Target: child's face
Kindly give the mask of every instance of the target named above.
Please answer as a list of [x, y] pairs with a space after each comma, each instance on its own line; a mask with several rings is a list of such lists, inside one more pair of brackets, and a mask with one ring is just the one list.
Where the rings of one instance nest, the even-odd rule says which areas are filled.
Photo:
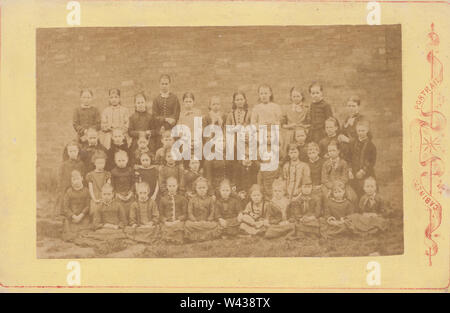
[[313, 102], [315, 103], [321, 101], [323, 98], [323, 93], [320, 86], [313, 86], [310, 91], [310, 94]]
[[305, 132], [301, 130], [300, 131], [296, 131], [295, 134], [294, 138], [296, 143], [304, 144], [306, 140], [306, 136], [307, 137]]
[[367, 136], [369, 130], [367, 126], [366, 125], [358, 124], [356, 128], [357, 133], [359, 138], [361, 139], [365, 139]]
[[207, 193], [208, 188], [207, 183], [203, 182], [198, 182], [196, 186], [196, 191], [199, 196], [205, 196]]
[[135, 100], [136, 110], [139, 112], [145, 112], [146, 110], [146, 101], [144, 97], [142, 96], [137, 96]]
[[326, 121], [328, 122], [325, 122], [325, 130], [327, 135], [331, 137], [336, 135], [337, 128], [334, 122], [330, 121]]
[[170, 85], [169, 79], [165, 78], [162, 78], [160, 81], [160, 91], [163, 93], [167, 93], [169, 91]]
[[342, 200], [344, 198], [345, 190], [340, 188], [335, 188], [333, 191], [333, 195], [335, 199], [340, 200]]
[[303, 184], [301, 187], [301, 191], [303, 195], [310, 195], [312, 192], [312, 185], [310, 184]]
[[126, 167], [128, 162], [128, 158], [123, 154], [120, 154], [115, 157], [115, 162], [117, 166], [117, 167], [121, 168], [125, 168]]
[[113, 194], [112, 190], [108, 189], [102, 191], [102, 199], [107, 202], [111, 201], [113, 198]]
[[165, 148], [167, 148], [172, 146], [174, 141], [173, 137], [171, 136], [166, 136], [161, 139], [164, 149]]
[[303, 98], [300, 92], [296, 90], [293, 90], [292, 95], [291, 93], [291, 98], [292, 102], [296, 104], [300, 104], [303, 100]]
[[189, 163], [189, 168], [193, 171], [198, 171], [200, 166], [200, 161], [198, 160], [191, 159]]
[[114, 144], [119, 145], [121, 145], [123, 143], [124, 137], [122, 132], [117, 130], [115, 130], [112, 135], [112, 139]]
[[137, 192], [138, 196], [138, 200], [142, 202], [144, 202], [148, 200], [148, 195], [149, 193], [147, 188], [141, 187]]
[[339, 153], [339, 151], [336, 145], [329, 145], [328, 148], [328, 154], [330, 158], [334, 158], [338, 157]]
[[167, 188], [169, 193], [174, 194], [177, 192], [178, 185], [176, 180], [174, 179], [168, 179], [167, 182]]
[[288, 153], [289, 157], [291, 161], [297, 161], [299, 157], [299, 153], [297, 149], [290, 149]]
[[219, 191], [222, 198], [224, 199], [228, 199], [231, 193], [231, 189], [229, 185], [225, 184], [221, 186]]
[[137, 143], [138, 144], [138, 148], [143, 149], [144, 149], [148, 147], [148, 143], [149, 143], [147, 139], [144, 138], [140, 138]]
[[315, 147], [311, 147], [307, 149], [307, 154], [309, 159], [314, 160], [316, 159], [319, 153], [318, 149]]
[[269, 102], [270, 100], [271, 93], [269, 88], [265, 87], [261, 87], [259, 91], [259, 97], [261, 102], [265, 104]]
[[188, 97], [186, 97], [185, 99], [184, 97], [183, 103], [185, 107], [185, 108], [187, 111], [192, 110], [194, 104], [194, 100], [192, 98]]
[[210, 105], [211, 111], [215, 112], [219, 112], [221, 107], [221, 103], [220, 98], [216, 97], [214, 97], [211, 99], [211, 103]]
[[105, 168], [106, 160], [103, 158], [96, 158], [94, 164], [95, 164], [95, 168], [98, 170], [103, 170]]
[[245, 103], [245, 99], [243, 95], [239, 94], [237, 94], [234, 101], [237, 108], [242, 109], [244, 108]]
[[83, 91], [80, 97], [80, 104], [82, 108], [89, 108], [91, 105], [92, 96], [90, 92], [88, 91]]
[[114, 92], [109, 95], [109, 101], [111, 105], [115, 106], [119, 105], [120, 101], [120, 96], [115, 92]]
[[173, 157], [171, 152], [168, 152], [166, 155], [166, 159], [165, 157], [167, 165], [174, 165], [175, 163], [175, 161]]
[[273, 188], [272, 192], [274, 199], [277, 199], [278, 200], [282, 198], [284, 194], [284, 192], [283, 188], [277, 186]]
[[144, 154], [143, 154], [140, 159], [141, 165], [146, 168], [149, 167], [150, 167], [151, 163], [151, 159], [148, 155]]
[[366, 194], [371, 195], [373, 195], [376, 191], [376, 184], [375, 182], [370, 180], [366, 180], [364, 184], [363, 188]]
[[347, 104], [347, 110], [349, 115], [352, 116], [355, 114], [359, 113], [359, 106], [356, 102], [350, 101], [348, 101]]
[[262, 201], [262, 198], [263, 196], [261, 192], [257, 190], [256, 190], [252, 192], [250, 196], [253, 203], [258, 204]]
[[71, 181], [73, 188], [77, 189], [81, 189], [83, 186], [82, 178], [81, 175], [73, 175], [71, 179]]
[[96, 132], [95, 131], [91, 131], [87, 133], [87, 137], [88, 143], [90, 146], [93, 146], [97, 145], [98, 141], [98, 137]]
[[77, 146], [68, 146], [67, 148], [67, 152], [69, 156], [69, 158], [73, 160], [77, 159], [79, 151], [79, 150]]

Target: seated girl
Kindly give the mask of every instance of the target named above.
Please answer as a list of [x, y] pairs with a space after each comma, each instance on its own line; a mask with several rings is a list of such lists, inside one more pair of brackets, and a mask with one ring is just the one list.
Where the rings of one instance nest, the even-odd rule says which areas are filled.
[[130, 212], [130, 225], [132, 226], [125, 229], [126, 234], [132, 239], [136, 241], [147, 243], [153, 242], [158, 234], [159, 212], [155, 201], [149, 197], [150, 189], [146, 182], [136, 183], [136, 188], [137, 200], [131, 205]]
[[323, 223], [321, 223], [321, 235], [326, 238], [337, 235], [343, 233], [347, 230], [345, 223], [345, 218], [350, 214], [354, 213], [355, 208], [353, 204], [347, 197], [345, 192], [346, 188], [344, 182], [338, 180], [333, 182], [330, 196], [324, 200], [324, 216]]
[[167, 242], [180, 244], [184, 242], [184, 226], [187, 215], [187, 211], [188, 201], [184, 196], [178, 193], [178, 183], [175, 177], [172, 176], [166, 179], [167, 193], [162, 196], [159, 203], [162, 239]]
[[188, 205], [188, 218], [185, 224], [185, 238], [191, 241], [203, 241], [216, 238], [220, 235], [220, 231], [218, 224], [215, 220], [215, 207], [213, 197], [208, 195], [208, 182], [204, 177], [199, 177], [194, 183], [193, 187], [196, 193], [195, 196], [190, 199]]
[[323, 192], [325, 197], [329, 197], [331, 193], [331, 189], [333, 185], [333, 182], [337, 180], [342, 181], [345, 185], [345, 190], [347, 197], [353, 204], [355, 207], [357, 204], [357, 195], [348, 183], [349, 181], [349, 175], [350, 169], [346, 161], [339, 156], [340, 151], [338, 146], [337, 141], [331, 141], [328, 147], [328, 159], [323, 163], [322, 170], [322, 176]]
[[289, 222], [295, 224], [295, 232], [291, 235], [289, 239], [303, 238], [307, 234], [320, 235], [320, 229], [319, 218], [321, 214], [320, 199], [312, 195], [312, 191], [313, 187], [310, 181], [306, 181], [302, 184], [300, 195], [293, 201], [292, 201], [288, 207], [287, 217]]
[[289, 201], [285, 194], [285, 185], [284, 181], [280, 180], [275, 180], [273, 184], [272, 191], [273, 195], [271, 201], [267, 205], [266, 211], [267, 229], [265, 235], [266, 238], [274, 238], [283, 236], [294, 231], [294, 225], [289, 223], [287, 220], [287, 212]]
[[239, 223], [237, 219], [238, 215], [241, 210], [241, 202], [236, 198], [231, 196], [232, 189], [231, 184], [229, 180], [223, 180], [219, 186], [219, 196], [216, 201], [215, 208], [215, 213], [221, 229], [222, 231], [222, 236], [224, 237], [237, 235], [239, 231]]
[[374, 234], [380, 231], [384, 231], [387, 227], [387, 222], [386, 217], [390, 212], [389, 206], [381, 197], [377, 192], [377, 186], [376, 181], [373, 177], [369, 177], [364, 180], [363, 187], [364, 193], [359, 202], [359, 213], [352, 214], [347, 217], [347, 226], [352, 233], [361, 235]]
[[81, 173], [75, 170], [73, 170], [71, 178], [71, 186], [65, 193], [63, 200], [63, 213], [65, 217], [63, 233], [63, 240], [69, 241], [75, 239], [83, 231], [89, 229], [90, 225], [88, 214], [89, 210], [90, 195], [86, 187], [83, 186], [83, 181]]
[[265, 220], [265, 204], [261, 188], [259, 185], [255, 184], [250, 189], [249, 193], [250, 201], [242, 212], [238, 216], [238, 221], [240, 224], [240, 229], [246, 234], [250, 235], [263, 234], [265, 231], [265, 226], [268, 224]]
[[94, 211], [93, 222], [95, 230], [104, 229], [112, 229], [116, 230], [120, 228], [125, 226], [126, 219], [120, 216], [119, 208], [115, 199], [114, 200], [113, 186], [107, 183], [102, 186], [101, 191], [101, 198], [100, 202], [96, 206]]

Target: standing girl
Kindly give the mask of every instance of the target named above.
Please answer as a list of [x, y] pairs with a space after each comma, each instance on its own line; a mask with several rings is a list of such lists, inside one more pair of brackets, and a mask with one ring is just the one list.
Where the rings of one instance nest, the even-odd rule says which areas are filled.
[[283, 167], [283, 178], [286, 182], [286, 189], [289, 200], [291, 200], [299, 195], [300, 191], [300, 186], [306, 181], [310, 181], [310, 168], [306, 163], [299, 160], [299, 152], [297, 144], [290, 144], [288, 147], [288, 160]]
[[73, 126], [78, 136], [79, 142], [86, 142], [87, 140], [86, 134], [88, 129], [92, 128], [96, 130], [100, 130], [100, 115], [99, 110], [91, 105], [93, 94], [90, 89], [83, 89], [80, 93], [80, 107], [76, 108], [73, 115]]
[[279, 105], [273, 102], [274, 100], [272, 89], [269, 85], [261, 85], [258, 89], [259, 101], [260, 103], [255, 106], [252, 111], [251, 120], [251, 124], [256, 126], [261, 125], [279, 125], [281, 120], [282, 114], [281, 109]]
[[108, 149], [110, 148], [112, 133], [113, 129], [120, 129], [123, 134], [127, 134], [128, 130], [129, 122], [129, 114], [128, 109], [121, 105], [120, 94], [120, 89], [109, 89], [109, 106], [104, 109], [102, 113], [101, 119], [101, 123], [102, 135], [99, 141]]
[[220, 231], [217, 223], [215, 220], [215, 202], [212, 196], [208, 196], [208, 182], [205, 178], [201, 177], [195, 181], [194, 186], [196, 193], [194, 197], [189, 200], [188, 207], [188, 218], [185, 224], [185, 237], [191, 241], [203, 241], [213, 239], [219, 237]]

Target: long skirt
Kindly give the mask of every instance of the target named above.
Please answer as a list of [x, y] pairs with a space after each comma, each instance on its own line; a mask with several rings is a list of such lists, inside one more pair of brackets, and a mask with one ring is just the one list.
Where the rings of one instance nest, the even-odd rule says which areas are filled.
[[295, 225], [291, 223], [286, 223], [288, 224], [278, 225], [280, 224], [269, 225], [265, 233], [265, 238], [271, 239], [280, 237], [285, 236], [291, 234], [295, 232]]
[[169, 243], [182, 244], [184, 241], [184, 229], [185, 223], [180, 221], [174, 224], [169, 226], [170, 225], [163, 224], [161, 227], [161, 236], [162, 240]]
[[219, 225], [222, 235], [231, 236], [236, 236], [239, 232], [239, 226], [240, 224], [236, 216], [235, 218], [231, 218], [225, 219], [226, 223], [226, 225], [227, 226], [223, 227], [220, 225]]
[[312, 235], [313, 236], [320, 237], [320, 224], [319, 219], [314, 219], [316, 220], [304, 221], [297, 221], [295, 224], [295, 229], [294, 233], [290, 234], [289, 239], [293, 240], [298, 239], [304, 238]]
[[150, 244], [154, 243], [160, 239], [160, 234], [161, 236], [159, 225], [154, 225], [150, 226], [129, 227], [125, 227], [124, 232], [128, 238], [137, 242]]
[[126, 244], [127, 236], [122, 229], [101, 228], [94, 231], [85, 232], [78, 237], [74, 242], [78, 245], [84, 247], [90, 247], [95, 249], [98, 253], [102, 255], [112, 253], [123, 250], [127, 247], [127, 242]]
[[364, 236], [364, 235], [373, 234], [386, 230], [387, 226], [387, 220], [380, 216], [369, 216], [357, 213], [349, 215], [345, 219], [345, 224], [349, 230], [352, 233]]
[[191, 241], [202, 241], [211, 240], [216, 238], [220, 236], [220, 230], [218, 222], [208, 221], [185, 221], [185, 238]]
[[67, 218], [64, 219], [63, 226], [63, 230], [62, 239], [65, 241], [73, 241], [77, 238], [84, 233], [91, 231], [92, 231], [93, 227], [90, 221], [88, 216], [85, 216], [79, 223], [75, 223], [71, 220]]
[[320, 226], [320, 236], [326, 239], [336, 237], [348, 233], [348, 229], [345, 223], [337, 225], [333, 225], [328, 223], [326, 219], [322, 218], [319, 220]]

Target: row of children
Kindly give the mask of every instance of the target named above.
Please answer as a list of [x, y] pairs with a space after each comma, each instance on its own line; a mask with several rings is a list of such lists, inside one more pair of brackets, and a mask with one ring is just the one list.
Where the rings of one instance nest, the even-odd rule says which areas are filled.
[[302, 196], [302, 185], [311, 183], [313, 196], [321, 209], [333, 196], [332, 187], [338, 182], [344, 186], [344, 198], [362, 212], [368, 211], [360, 205], [368, 206], [381, 213], [382, 202], [376, 191], [369, 195], [362, 186], [369, 176], [374, 183], [374, 166], [376, 158], [376, 149], [371, 140], [368, 121], [359, 114], [360, 100], [356, 97], [351, 97], [347, 104], [349, 115], [342, 128], [332, 114], [331, 106], [323, 100], [322, 86], [313, 83], [309, 89], [313, 103], [307, 105], [301, 92], [296, 88], [292, 88], [290, 94], [292, 103], [283, 109], [273, 102], [273, 94], [270, 86], [262, 85], [258, 90], [260, 103], [249, 112], [245, 93], [239, 91], [233, 95], [232, 112], [223, 115], [219, 97], [211, 97], [208, 115], [203, 117], [204, 125], [215, 124], [223, 127], [227, 125], [272, 124], [281, 125], [282, 133], [280, 154], [284, 163], [279, 169], [272, 171], [259, 171], [259, 162], [248, 160], [237, 161], [214, 160], [201, 162], [192, 160], [184, 164], [173, 160], [170, 149], [174, 141], [169, 130], [178, 123], [193, 128], [193, 117], [202, 115], [194, 107], [195, 99], [193, 93], [184, 93], [183, 106], [181, 110], [177, 97], [169, 91], [170, 77], [164, 74], [160, 79], [160, 94], [153, 101], [152, 114], [148, 113], [146, 96], [141, 93], [135, 96], [136, 113], [129, 117], [126, 109], [120, 105], [120, 90], [110, 89], [110, 106], [105, 109], [100, 117], [97, 109], [91, 106], [92, 92], [88, 90], [81, 91], [81, 107], [76, 109], [74, 115], [74, 127], [78, 135], [78, 141], [67, 146], [64, 153], [64, 161], [60, 174], [58, 209], [65, 207], [63, 199], [70, 186], [70, 177], [73, 170], [78, 170], [86, 179], [91, 200], [91, 216], [95, 211], [95, 205], [101, 202], [101, 191], [105, 183], [111, 182], [117, 199], [130, 205], [135, 199], [132, 192], [137, 191], [135, 183], [145, 182], [151, 192], [151, 199], [160, 206], [161, 201], [168, 192], [168, 177], [175, 178], [179, 192], [191, 199], [195, 194], [194, 181], [203, 176], [208, 180], [209, 195], [219, 199], [219, 186], [223, 180], [230, 181], [232, 197], [244, 204], [251, 199], [249, 192], [252, 185], [257, 183], [266, 202], [273, 199], [272, 185], [277, 178], [282, 178], [289, 203]]

